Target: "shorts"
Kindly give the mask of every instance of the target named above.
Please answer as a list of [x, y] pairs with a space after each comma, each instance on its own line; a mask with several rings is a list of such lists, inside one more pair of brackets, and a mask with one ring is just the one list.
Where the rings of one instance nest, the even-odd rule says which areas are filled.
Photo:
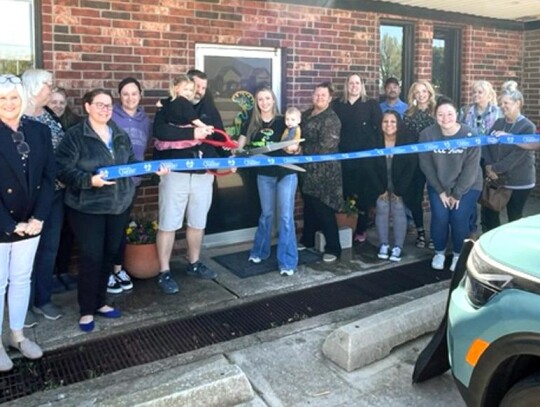
[[175, 231], [182, 228], [184, 217], [187, 219], [187, 226], [194, 229], [205, 229], [207, 217], [212, 201], [214, 176], [210, 174], [197, 174], [177, 172], [173, 172], [162, 177], [159, 186], [159, 229], [166, 232]]

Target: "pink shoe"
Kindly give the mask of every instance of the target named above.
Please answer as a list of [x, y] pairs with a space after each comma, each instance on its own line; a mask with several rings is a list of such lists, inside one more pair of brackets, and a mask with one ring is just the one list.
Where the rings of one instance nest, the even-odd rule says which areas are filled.
[[355, 234], [354, 239], [355, 243], [356, 242], [362, 243], [366, 241], [367, 237], [365, 232], [361, 233], [359, 233]]

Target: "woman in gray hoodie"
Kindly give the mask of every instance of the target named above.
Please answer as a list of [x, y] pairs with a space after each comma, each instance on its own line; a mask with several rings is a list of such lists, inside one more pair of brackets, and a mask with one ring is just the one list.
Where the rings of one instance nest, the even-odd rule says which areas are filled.
[[[470, 221], [482, 188], [482, 176], [480, 164], [481, 152], [479, 148], [469, 148], [459, 147], [440, 149], [420, 154], [419, 159], [420, 167], [426, 177], [428, 186], [428, 194], [432, 213], [431, 224], [431, 234], [434, 244], [436, 253], [432, 261], [432, 268], [438, 270], [444, 269], [445, 253], [450, 230], [452, 235], [453, 257], [450, 270], [454, 272], [464, 240], [470, 233]], [[474, 136], [475, 132], [468, 125], [460, 124], [457, 120], [457, 110], [450, 99], [442, 97], [438, 101], [435, 111], [436, 123], [422, 131], [419, 138], [419, 142], [448, 141]]]

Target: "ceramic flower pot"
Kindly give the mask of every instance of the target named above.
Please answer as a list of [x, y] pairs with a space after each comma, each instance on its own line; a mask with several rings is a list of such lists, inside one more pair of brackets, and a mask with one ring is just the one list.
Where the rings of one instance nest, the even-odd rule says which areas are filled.
[[339, 228], [344, 227], [348, 227], [352, 229], [353, 233], [356, 229], [356, 225], [358, 220], [358, 215], [356, 214], [349, 214], [340, 212], [336, 212], [336, 219], [338, 227]]
[[124, 269], [133, 277], [141, 279], [146, 279], [154, 277], [158, 275], [160, 270], [156, 244], [142, 244], [141, 245], [127, 244], [125, 249], [124, 262]]

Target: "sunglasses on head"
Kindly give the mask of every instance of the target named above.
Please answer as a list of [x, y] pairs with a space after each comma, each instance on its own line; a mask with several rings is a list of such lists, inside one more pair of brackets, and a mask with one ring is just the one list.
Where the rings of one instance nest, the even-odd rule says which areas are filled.
[[21, 84], [22, 82], [20, 78], [14, 75], [0, 75], [0, 84], [10, 83], [15, 84]]

